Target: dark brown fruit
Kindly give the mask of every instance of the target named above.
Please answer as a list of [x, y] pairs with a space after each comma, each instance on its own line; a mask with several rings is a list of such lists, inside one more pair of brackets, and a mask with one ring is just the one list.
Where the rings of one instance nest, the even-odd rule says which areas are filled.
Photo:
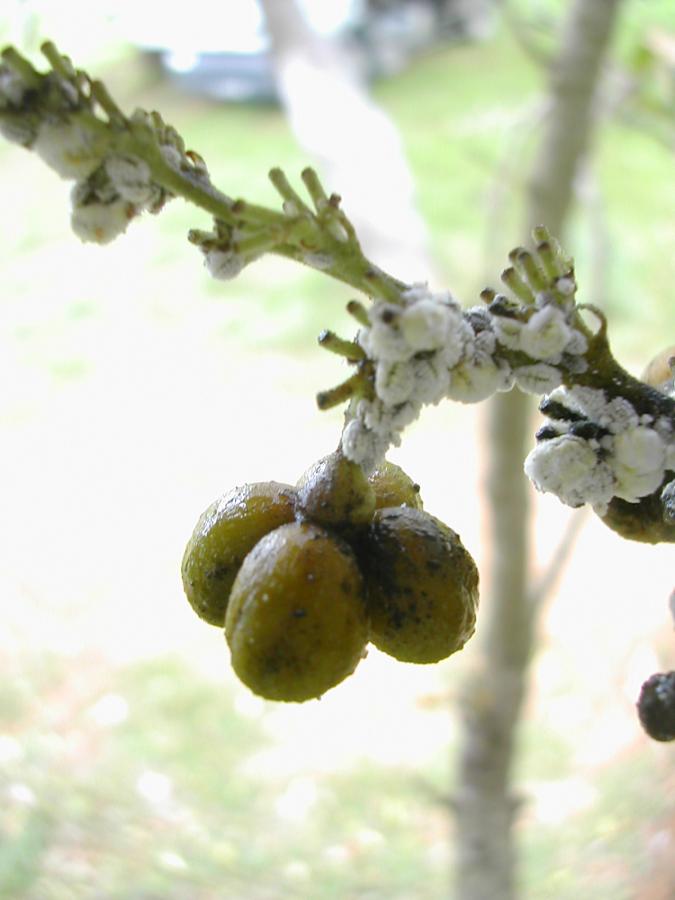
[[371, 624], [371, 641], [376, 647], [402, 661], [418, 663], [434, 663], [461, 649], [474, 632], [478, 599], [478, 572], [472, 557], [463, 546], [458, 535], [437, 519], [422, 510], [400, 507], [378, 510], [359, 547], [359, 557], [366, 582], [366, 602]]
[[246, 556], [264, 535], [284, 524], [293, 521], [297, 497], [291, 486], [274, 482], [261, 482], [237, 487], [212, 504], [201, 516], [185, 551], [182, 563], [182, 577], [184, 589], [189, 602], [197, 614], [208, 623], [222, 627], [231, 589], [238, 571]]
[[651, 676], [642, 686], [637, 704], [638, 714], [642, 725], [647, 734], [655, 740], [666, 742], [675, 740], [675, 670], [668, 673], [659, 673]]
[[302, 701], [318, 697], [352, 673], [363, 656], [368, 637], [368, 628], [363, 593], [363, 580], [354, 556], [347, 544], [315, 524], [297, 522], [284, 525], [262, 538], [242, 564], [233, 586], [227, 611], [225, 627], [233, 668], [243, 683], [259, 696], [278, 701]]

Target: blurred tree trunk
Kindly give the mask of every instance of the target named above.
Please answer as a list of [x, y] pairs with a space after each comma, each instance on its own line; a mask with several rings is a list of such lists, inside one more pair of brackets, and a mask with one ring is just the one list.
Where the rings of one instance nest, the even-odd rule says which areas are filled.
[[414, 184], [397, 129], [369, 94], [365, 78], [367, 62], [363, 56], [345, 45], [316, 33], [305, 19], [295, 0], [260, 0], [271, 39], [278, 89], [290, 124], [301, 146], [316, 159], [329, 192], [337, 189], [344, 198], [344, 208], [354, 223], [365, 251], [375, 263], [405, 281], [428, 280], [432, 269], [428, 246], [427, 230], [416, 208]]
[[[516, 896], [516, 854], [513, 826], [519, 803], [511, 787], [517, 726], [527, 687], [528, 668], [532, 653], [537, 609], [528, 580], [529, 540], [529, 486], [522, 472], [523, 460], [531, 444], [531, 402], [516, 390], [493, 399], [488, 414], [487, 441], [491, 451], [487, 466], [488, 523], [491, 558], [489, 576], [490, 596], [480, 623], [481, 656], [479, 667], [468, 681], [462, 699], [463, 729], [457, 788], [453, 801], [456, 820], [456, 895], [459, 900], [510, 900]], [[594, 122], [594, 103], [601, 67], [621, 0], [574, 0], [570, 7], [559, 50], [550, 74], [550, 107], [538, 153], [534, 161], [526, 203], [526, 233], [537, 223], [544, 223], [555, 234], [561, 234], [573, 192], [574, 181], [589, 144]]]

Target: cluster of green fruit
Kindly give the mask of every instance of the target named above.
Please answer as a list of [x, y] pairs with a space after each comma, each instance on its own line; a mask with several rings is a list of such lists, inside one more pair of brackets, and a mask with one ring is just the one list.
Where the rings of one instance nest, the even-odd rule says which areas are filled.
[[418, 486], [397, 466], [387, 462], [370, 477], [338, 451], [316, 462], [294, 486], [267, 481], [236, 488], [211, 505], [201, 516], [185, 551], [182, 566], [183, 585], [190, 604], [202, 619], [225, 630], [233, 668], [241, 680], [255, 693], [272, 700], [301, 701], [318, 697], [350, 675], [364, 656], [368, 642], [400, 660], [417, 663], [434, 663], [461, 649], [474, 631], [478, 596], [478, 575], [475, 563], [455, 532], [423, 510]]

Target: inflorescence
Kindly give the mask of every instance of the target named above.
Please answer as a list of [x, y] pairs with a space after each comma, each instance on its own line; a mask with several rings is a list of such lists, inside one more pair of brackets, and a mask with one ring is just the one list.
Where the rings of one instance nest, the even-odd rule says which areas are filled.
[[[424, 404], [436, 404], [446, 398], [465, 403], [481, 402], [498, 391], [508, 391], [516, 384], [525, 392], [542, 394], [561, 385], [565, 371], [582, 372], [587, 365], [582, 356], [589, 346], [584, 333], [573, 325], [573, 305], [569, 303], [573, 281], [566, 272], [567, 260], [561, 260], [565, 275], [564, 294], [557, 285], [552, 291], [538, 290], [530, 306], [487, 291], [488, 305], [463, 310], [448, 292], [433, 293], [423, 284], [415, 285], [401, 294], [401, 305], [377, 301], [369, 312], [368, 325], [361, 329], [356, 339], [374, 365], [374, 397], [357, 401], [343, 437], [343, 448], [349, 457], [369, 468], [375, 467], [390, 445], [400, 443], [400, 431], [417, 417]], [[522, 250], [530, 264], [535, 259]], [[557, 274], [558, 283], [563, 281], [562, 273]]]
[[[525, 471], [539, 490], [555, 493], [565, 504], [579, 506], [589, 502], [601, 516], [605, 514], [612, 498], [617, 497], [630, 503], [636, 503], [660, 488], [668, 471], [672, 475], [675, 471], [675, 440], [671, 418], [647, 413], [640, 415], [629, 401], [621, 396], [609, 399], [602, 389], [574, 386], [558, 389], [544, 399], [539, 407], [550, 420], [537, 433], [537, 445], [525, 460]], [[675, 485], [671, 479], [663, 489], [664, 504]]]
[[[525, 461], [525, 471], [538, 490], [552, 493], [572, 507], [588, 503], [603, 517], [618, 503], [640, 506], [652, 497], [647, 515], [658, 518], [656, 530], [637, 540], [675, 540], [675, 360], [671, 360], [664, 383], [651, 387], [626, 373], [609, 353], [604, 316], [596, 309], [577, 304], [573, 263], [543, 227], [534, 229], [535, 252], [516, 247], [502, 276], [510, 295], [487, 289], [480, 295], [484, 304], [464, 310], [448, 292], [432, 292], [426, 284], [405, 285], [367, 261], [337, 195], [327, 195], [313, 169], [301, 174], [312, 205], [298, 195], [278, 168], [269, 175], [283, 202], [281, 213], [231, 198], [213, 188], [203, 158], [186, 148], [181, 136], [156, 113], [138, 110], [126, 118], [100, 82], [93, 81], [48, 43], [41, 48], [52, 69], [43, 75], [11, 47], [3, 52], [0, 67], [0, 134], [36, 153], [62, 177], [73, 181], [71, 226], [82, 240], [105, 244], [123, 233], [131, 221], [145, 210], [157, 214], [171, 197], [181, 195], [214, 216], [211, 231], [191, 230], [187, 238], [201, 250], [208, 272], [221, 280], [235, 277], [245, 266], [267, 252], [282, 254], [362, 290], [373, 302], [368, 310], [356, 300], [347, 306], [361, 325], [354, 341], [346, 341], [327, 331], [320, 336], [320, 344], [346, 358], [357, 370], [342, 384], [317, 396], [322, 409], [349, 400], [341, 442], [344, 455], [371, 473], [425, 405], [448, 399], [471, 404], [513, 387], [543, 396], [540, 408], [548, 422], [536, 433], [537, 443]], [[580, 313], [589, 308], [601, 324], [593, 331]], [[634, 538], [634, 527], [617, 529]]]
[[3, 52], [3, 63], [0, 67], [0, 132], [5, 138], [32, 150], [61, 177], [74, 182], [71, 194], [71, 226], [82, 241], [106, 244], [124, 232], [131, 220], [145, 211], [157, 214], [173, 194], [153, 179], [149, 164], [140, 157], [115, 150], [112, 139], [115, 132], [133, 127], [152, 133], [158, 150], [169, 166], [185, 165], [194, 171], [200, 171], [200, 161], [189, 158], [179, 135], [157, 115], [137, 110], [128, 120], [123, 116], [101, 83], [90, 80], [85, 73], [74, 69], [67, 57], [60, 56], [53, 44], [44, 44], [43, 51], [53, 70], [42, 76], [11, 48]]
[[[449, 398], [465, 403], [478, 402], [516, 385], [523, 391], [544, 396], [540, 408], [549, 421], [537, 433], [537, 445], [525, 460], [525, 471], [539, 491], [553, 493], [565, 504], [575, 507], [589, 503], [601, 517], [614, 497], [633, 504], [661, 489], [664, 518], [672, 523], [675, 486], [675, 419], [667, 382], [659, 392], [644, 385], [645, 391], [611, 359], [604, 331], [604, 316], [593, 309], [602, 324], [597, 332], [591, 331], [579, 314], [572, 263], [542, 227], [533, 233], [538, 244], [534, 254], [518, 247], [511, 255], [512, 266], [502, 276], [516, 298], [486, 290], [482, 296], [487, 305], [463, 311], [449, 293], [433, 293], [424, 285], [416, 285], [402, 294], [400, 304], [376, 302], [356, 339], [372, 365], [371, 394], [354, 397], [342, 441], [344, 453], [368, 469], [375, 467], [391, 445], [398, 445], [402, 430], [417, 418], [423, 405]], [[597, 359], [614, 366], [621, 377], [607, 378], [607, 387], [598, 386]]]

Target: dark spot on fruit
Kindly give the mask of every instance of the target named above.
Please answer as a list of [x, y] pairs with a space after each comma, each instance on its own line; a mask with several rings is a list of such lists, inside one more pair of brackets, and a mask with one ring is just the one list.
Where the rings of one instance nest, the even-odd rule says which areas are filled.
[[222, 580], [232, 575], [232, 564], [224, 564], [207, 571], [205, 574], [207, 580]]
[[261, 667], [262, 671], [270, 675], [278, 675], [287, 670], [297, 667], [297, 660], [292, 653], [289, 652], [289, 648], [281, 644], [274, 647], [269, 647], [261, 661]]
[[406, 621], [406, 612], [400, 608], [394, 607], [389, 609], [389, 619], [392, 627], [398, 630], [404, 626]]

